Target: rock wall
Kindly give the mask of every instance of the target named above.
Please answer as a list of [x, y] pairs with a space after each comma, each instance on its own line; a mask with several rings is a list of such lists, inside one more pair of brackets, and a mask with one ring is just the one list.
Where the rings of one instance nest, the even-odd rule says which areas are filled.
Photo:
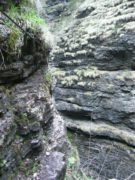
[[[134, 0], [101, 0], [97, 1], [93, 0], [78, 1], [74, 0], [49, 0], [44, 1], [40, 0], [35, 4], [36, 8], [42, 12], [46, 9], [46, 14], [42, 14], [50, 24], [52, 30], [56, 36], [57, 45], [51, 54], [50, 60], [52, 72], [54, 73], [56, 83], [53, 92], [55, 99], [56, 110], [50, 92], [50, 84], [48, 84], [47, 64], [47, 60], [50, 49], [47, 48], [37, 32], [27, 39], [22, 35], [17, 42], [17, 49], [21, 49], [21, 54], [15, 52], [8, 54], [5, 50], [5, 46], [0, 46], [0, 151], [0, 179], [5, 180], [9, 179], [26, 180], [24, 179], [57, 180], [64, 179], [66, 167], [65, 160], [65, 155], [68, 147], [65, 136], [64, 118], [67, 128], [74, 131], [75, 145], [78, 149], [80, 157], [80, 167], [87, 176], [100, 180], [106, 180], [114, 178], [121, 180], [126, 179], [135, 180], [135, 162], [134, 154], [135, 150], [135, 109], [134, 105], [135, 99], [135, 77], [134, 73], [135, 67], [134, 56], [135, 40], [135, 4]], [[5, 30], [4, 26], [0, 23], [0, 40], [5, 40], [10, 33], [10, 28]], [[80, 135], [82, 132], [88, 137]], [[58, 114], [57, 110], [60, 112], [61, 116]]]
[[68, 10], [67, 8], [69, 0], [57, 0], [51, 1], [53, 0], [49, 1], [51, 0], [47, 0], [45, 1], [46, 7], [46, 9], [45, 9], [47, 17], [51, 20], [54, 20], [58, 18], [62, 15], [66, 15], [66, 14]]
[[0, 179], [3, 180], [11, 179], [22, 180], [33, 179], [48, 180], [59, 180], [64, 178], [65, 170], [66, 169], [65, 158], [66, 151], [65, 146], [66, 145], [65, 128], [63, 121], [55, 109], [53, 105], [50, 89], [50, 83], [51, 79], [48, 79], [48, 57], [50, 49], [42, 37], [42, 33], [39, 29], [38, 31], [29, 29], [30, 34], [24, 34], [16, 41], [17, 45], [16, 46], [20, 48], [20, 54], [16, 51], [6, 51], [6, 45], [11, 33], [10, 29], [3, 25], [1, 25], [0, 34], [0, 38], [4, 43], [0, 44], [0, 91]]
[[[108, 147], [108, 143], [113, 144], [114, 152], [121, 151], [115, 144], [116, 141], [121, 148], [121, 143], [123, 144], [122, 149], [127, 152], [129, 152], [127, 156], [134, 154], [135, 140], [135, 98], [134, 94], [135, 90], [135, 78], [134, 74], [135, 58], [135, 4], [134, 0], [119, 0], [115, 1], [109, 0], [101, 0], [97, 1], [91, 0], [85, 0], [72, 12], [72, 21], [68, 22], [67, 26], [61, 30], [59, 40], [57, 46], [53, 52], [52, 57], [54, 68], [54, 72], [56, 79], [56, 85], [54, 89], [54, 94], [57, 108], [62, 115], [66, 123], [68, 128], [75, 130], [79, 130], [94, 137], [97, 141], [99, 143], [98, 139], [108, 140], [103, 147]], [[119, 163], [118, 166], [104, 172], [100, 169], [94, 169], [91, 164], [89, 167], [89, 171], [94, 171], [99, 175], [95, 175], [94, 178], [101, 179], [116, 178], [117, 171], [119, 168]], [[128, 172], [120, 176], [119, 174], [117, 179], [124, 179], [130, 176], [135, 171], [135, 167], [129, 172], [126, 171], [126, 166], [124, 166], [122, 170]], [[124, 155], [120, 153], [118, 155], [122, 157], [120, 163], [123, 163]], [[130, 162], [127, 160], [125, 164], [129, 165], [131, 168]], [[135, 179], [134, 174], [129, 179]], [[95, 161], [96, 164], [100, 166], [99, 162]], [[134, 157], [132, 156], [131, 161], [134, 161]], [[96, 156], [100, 155], [97, 151]], [[108, 157], [107, 161], [112, 158]], [[131, 147], [131, 152], [128, 147]]]

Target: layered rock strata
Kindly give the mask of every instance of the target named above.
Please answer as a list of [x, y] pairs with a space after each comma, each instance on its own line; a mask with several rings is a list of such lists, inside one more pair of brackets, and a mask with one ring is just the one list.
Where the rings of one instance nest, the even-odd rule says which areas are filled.
[[48, 70], [48, 66], [47, 62], [49, 50], [46, 46], [44, 39], [40, 38], [40, 32], [33, 32], [33, 38], [27, 37], [27, 42], [25, 45], [25, 37], [21, 38], [24, 42], [20, 40], [21, 48], [21, 55], [19, 56], [15, 53], [8, 54], [8, 58], [2, 49], [5, 45], [1, 44], [0, 79], [0, 180], [14, 179], [21, 180], [28, 179], [35, 180], [33, 179], [50, 180], [63, 179], [66, 167], [65, 160], [65, 153], [66, 151], [65, 146], [66, 142], [65, 133], [66, 133], [63, 121], [53, 106], [52, 99], [50, 92], [50, 86], [49, 79], [47, 79]]
[[[96, 138], [109, 139], [111, 144], [113, 142], [122, 143], [131, 147], [134, 152], [135, 144], [135, 107], [134, 109], [135, 101], [134, 93], [135, 91], [135, 78], [134, 74], [135, 56], [134, 52], [135, 46], [135, 16], [134, 12], [135, 8], [135, 2], [131, 0], [120, 0], [116, 1], [106, 0], [95, 1], [91, 0], [86, 0], [78, 6], [72, 15], [72, 21], [67, 24], [69, 25], [62, 30], [57, 46], [52, 55], [52, 57], [54, 68], [54, 72], [56, 79], [56, 85], [54, 89], [54, 94], [56, 102], [56, 106], [63, 116], [68, 128], [76, 130], [80, 130]], [[100, 171], [101, 179], [114, 178], [113, 174], [107, 176]], [[127, 178], [131, 172], [123, 177], [116, 177], [119, 179]], [[134, 180], [134, 176], [130, 178]]]

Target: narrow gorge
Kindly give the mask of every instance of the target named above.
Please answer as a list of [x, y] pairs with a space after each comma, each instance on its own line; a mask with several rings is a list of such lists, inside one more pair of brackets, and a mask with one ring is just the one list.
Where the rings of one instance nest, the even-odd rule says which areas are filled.
[[[21, 1], [8, 1], [8, 3], [0, 1], [2, 8], [0, 15], [0, 179], [3, 180], [135, 180], [135, 0], [51, 0], [25, 1]], [[2, 13], [6, 13], [12, 19], [10, 20]], [[16, 14], [16, 9], [21, 14]], [[17, 15], [22, 18], [16, 18]]]

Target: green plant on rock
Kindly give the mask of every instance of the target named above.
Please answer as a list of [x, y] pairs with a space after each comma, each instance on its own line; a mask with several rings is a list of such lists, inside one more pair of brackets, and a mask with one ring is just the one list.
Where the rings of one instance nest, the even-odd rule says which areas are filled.
[[8, 11], [8, 16], [10, 16], [12, 18], [16, 18], [16, 15], [19, 15], [19, 8], [13, 4], [11, 2], [11, 4]]
[[50, 83], [52, 79], [52, 75], [51, 75], [50, 71], [48, 71], [44, 73], [44, 80], [48, 83]]
[[0, 168], [3, 168], [6, 164], [7, 163], [6, 160], [0, 160]]
[[[16, 6], [12, 3], [10, 6], [8, 13], [8, 14], [11, 18], [15, 20], [18, 19], [22, 21], [23, 21], [28, 24], [32, 27], [38, 26], [37, 27], [40, 25], [42, 25], [46, 22], [43, 21], [45, 20], [43, 19], [37, 14], [36, 10], [35, 10], [32, 8], [30, 3], [28, 1], [27, 4], [23, 2], [20, 4], [20, 8]], [[10, 21], [9, 23], [11, 23]]]
[[16, 48], [17, 42], [18, 38], [19, 40], [20, 33], [21, 33], [19, 29], [14, 26], [11, 28], [11, 33], [10, 33], [7, 43], [9, 53], [10, 52], [17, 52], [17, 46]]
[[31, 9], [30, 9], [25, 12], [27, 13], [23, 13], [22, 12], [21, 17], [27, 24], [30, 24], [30, 26], [35, 27], [37, 27], [44, 24], [45, 23], [43, 19], [38, 16], [35, 10]]
[[[39, 16], [36, 11], [37, 10], [34, 10], [31, 6], [30, 2], [28, 1], [23, 1], [21, 2], [19, 7], [15, 5], [12, 1], [9, 0], [8, 4], [9, 4], [8, 16], [14, 20], [15, 22], [21, 26], [25, 23], [25, 26], [28, 26], [32, 28], [39, 27], [41, 25], [45, 24], [45, 23], [44, 19]], [[15, 24], [8, 19], [6, 19], [5, 24], [6, 25], [9, 27], [14, 26], [16, 27]], [[21, 24], [22, 22], [22, 25]]]
[[17, 54], [19, 57], [21, 54], [21, 50], [20, 46], [22, 42], [21, 38], [23, 37], [23, 33], [29, 34], [29, 35], [34, 33], [32, 33], [27, 32], [28, 29], [34, 29], [34, 31], [35, 33], [35, 29], [44, 24], [45, 24], [44, 19], [43, 19], [37, 14], [36, 10], [32, 9], [32, 7], [29, 0], [20, 1], [19, 6], [16, 6], [14, 2], [15, 1], [9, 0], [7, 1], [8, 7], [8, 11], [6, 12], [7, 14], [10, 18], [5, 18], [4, 21], [5, 26], [7, 26], [8, 27], [10, 31], [9, 36], [7, 42], [7, 49], [8, 54]]
[[93, 180], [92, 178], [87, 176], [80, 168], [79, 165], [80, 165], [80, 161], [78, 152], [76, 147], [72, 145], [74, 142], [74, 134], [70, 131], [69, 130], [67, 134], [68, 136], [69, 143], [71, 147], [70, 153], [67, 160], [67, 168], [66, 175], [64, 180]]
[[68, 158], [67, 161], [67, 168], [66, 175], [64, 180], [93, 180], [92, 178], [87, 176], [84, 172], [80, 171], [79, 166], [79, 158], [78, 153], [76, 148], [72, 146], [71, 153]]

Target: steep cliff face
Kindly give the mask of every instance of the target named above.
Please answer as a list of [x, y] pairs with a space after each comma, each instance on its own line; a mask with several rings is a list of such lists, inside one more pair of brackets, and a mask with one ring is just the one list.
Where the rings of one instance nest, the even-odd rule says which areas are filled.
[[59, 180], [64, 178], [65, 170], [66, 166], [65, 161], [65, 151], [66, 153], [65, 144], [66, 146], [65, 127], [63, 121], [57, 112], [53, 105], [50, 89], [50, 76], [48, 70], [48, 57], [50, 49], [44, 38], [46, 34], [43, 35], [41, 28], [26, 27], [24, 21], [23, 33], [18, 34], [18, 26], [16, 27], [13, 22], [10, 22], [12, 26], [7, 26], [6, 19], [1, 13], [0, 15], [2, 22], [0, 20], [0, 180], [14, 180], [12, 179], [20, 180], [30, 179], [32, 180], [36, 179], [47, 180]]
[[[95, 172], [94, 178], [106, 179], [111, 178], [125, 179], [135, 171], [134, 160], [135, 134], [135, 98], [134, 94], [135, 90], [135, 75], [134, 77], [135, 64], [135, 4], [134, 0], [119, 0], [115, 1], [109, 0], [101, 0], [97, 1], [91, 0], [85, 0], [72, 12], [72, 21], [68, 22], [67, 26], [61, 30], [58, 44], [52, 55], [53, 64], [55, 68], [56, 86], [54, 89], [54, 94], [57, 108], [61, 113], [67, 125], [67, 127], [73, 130], [80, 130], [92, 136], [91, 148], [95, 148], [96, 153], [90, 149], [89, 162], [89, 166], [85, 161], [89, 168], [89, 172], [93, 175], [92, 171]], [[115, 156], [115, 152], [117, 152], [118, 156], [117, 162], [112, 160], [112, 156]], [[107, 158], [103, 158], [105, 152], [109, 151]], [[101, 153], [102, 148], [106, 151]], [[130, 179], [135, 179], [133, 175]], [[109, 162], [112, 166], [108, 167]], [[100, 144], [101, 148], [96, 146]], [[93, 163], [97, 164], [94, 167]]]
[[[134, 0], [101, 0], [97, 1], [93, 0], [78, 1], [74, 0], [39, 0], [35, 2], [31, 0], [40, 15], [46, 18], [54, 34], [57, 45], [52, 51], [50, 58], [50, 62], [55, 81], [53, 90], [54, 102], [51, 96], [50, 87], [50, 76], [48, 73], [48, 58], [50, 49], [41, 35], [41, 31], [34, 31], [28, 28], [28, 34], [22, 34], [18, 37], [0, 21], [0, 54], [0, 161], [0, 179], [5, 180], [10, 179], [25, 180], [60, 180], [64, 179], [66, 168], [65, 155], [68, 148], [66, 140], [66, 134], [63, 118], [68, 129], [72, 130], [73, 134], [71, 140], [73, 145], [77, 147], [80, 158], [80, 168], [77, 163], [78, 163], [74, 157], [69, 158], [69, 171], [67, 171], [67, 179], [88, 179], [106, 180], [114, 178], [120, 180], [126, 179], [135, 180], [135, 109], [134, 105], [135, 99], [135, 76], [134, 72], [135, 68], [135, 4]], [[76, 162], [78, 174], [72, 174], [71, 167]], [[80, 172], [79, 168], [83, 176], [78, 176]], [[57, 111], [60, 111], [61, 117]], [[16, 42], [12, 41], [14, 38]]]

